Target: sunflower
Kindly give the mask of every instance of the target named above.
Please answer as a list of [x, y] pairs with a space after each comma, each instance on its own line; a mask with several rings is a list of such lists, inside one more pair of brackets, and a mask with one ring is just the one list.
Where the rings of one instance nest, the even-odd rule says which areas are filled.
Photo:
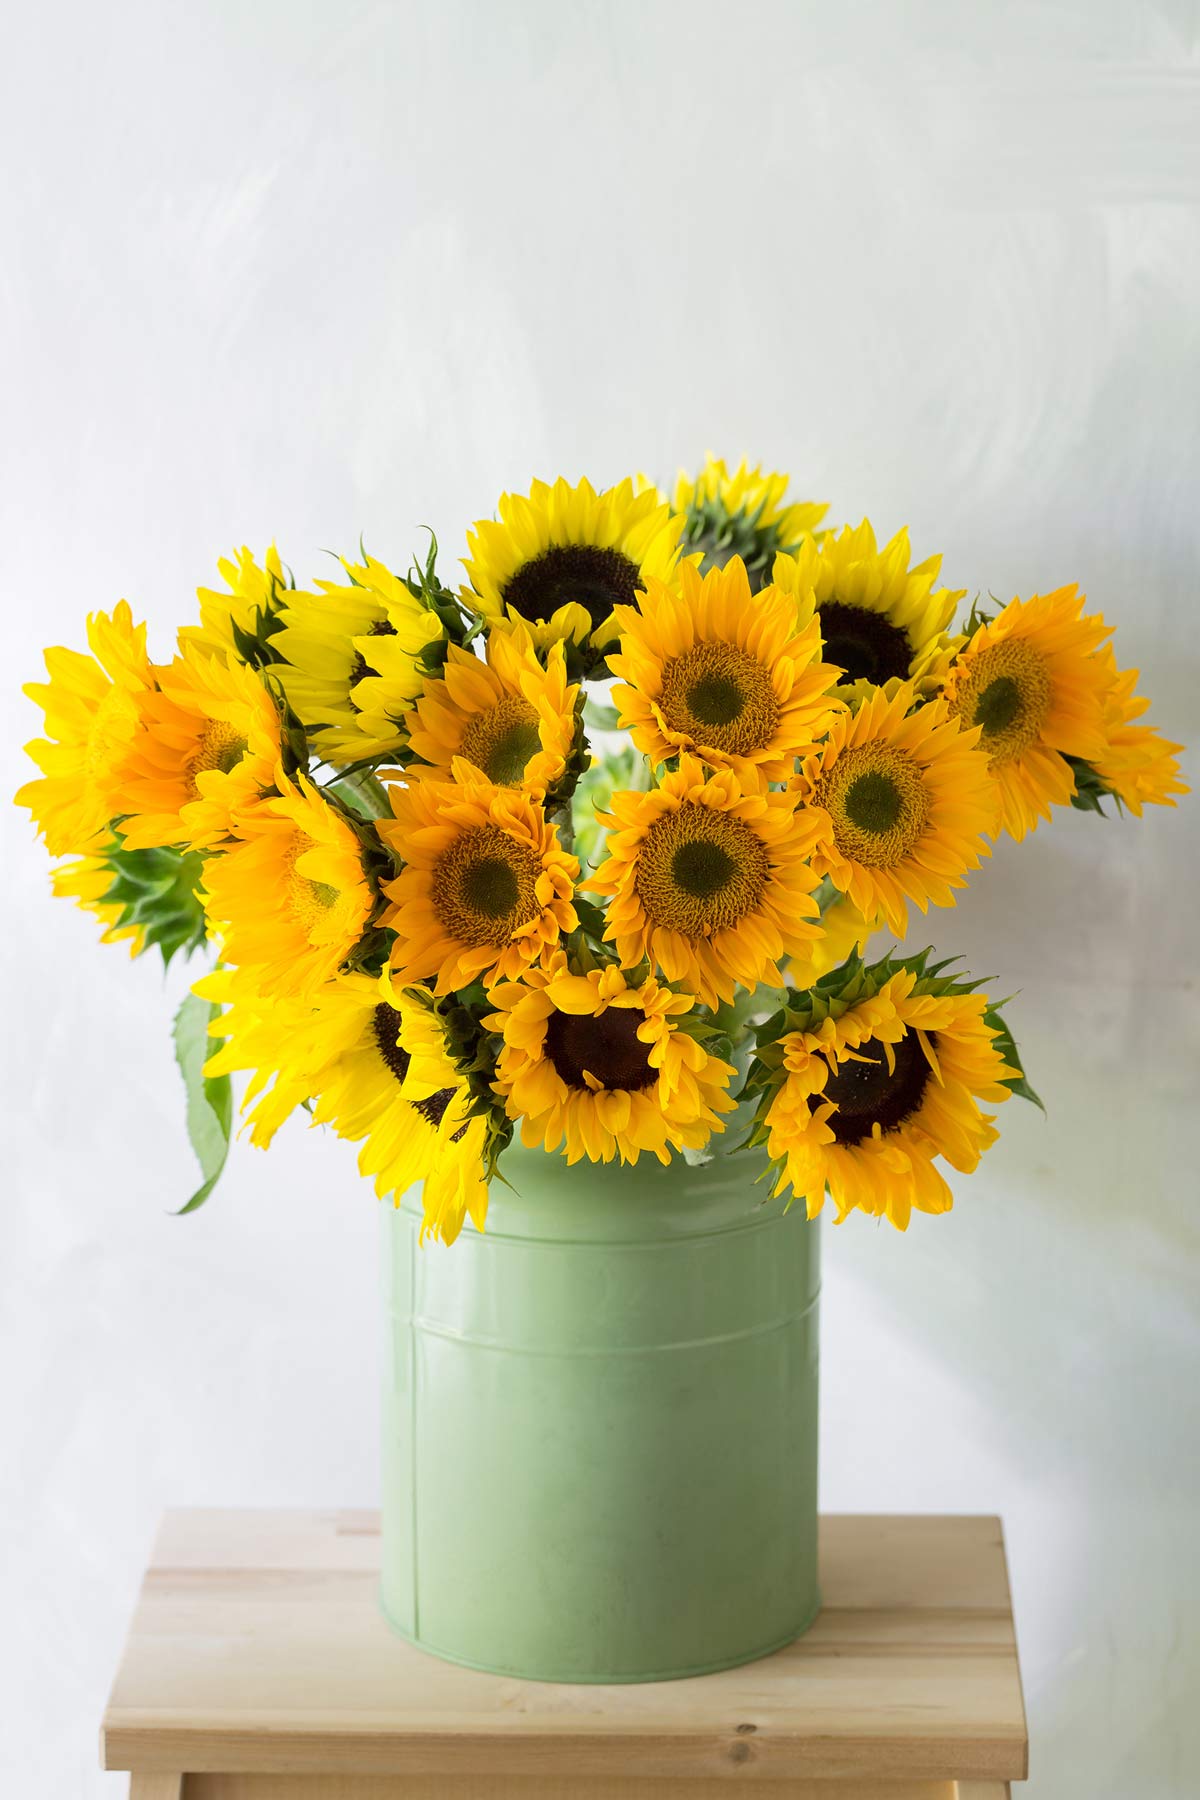
[[978, 732], [963, 730], [939, 700], [910, 711], [915, 686], [903, 683], [892, 697], [877, 689], [856, 711], [836, 719], [825, 743], [809, 757], [792, 785], [801, 804], [817, 822], [818, 839], [811, 863], [818, 875], [826, 875], [866, 918], [882, 918], [899, 937], [907, 930], [907, 900], [926, 911], [929, 904], [954, 905], [953, 890], [964, 886], [967, 871], [978, 867], [995, 820], [995, 799], [986, 759], [977, 748]]
[[463, 590], [464, 604], [492, 625], [525, 622], [539, 650], [560, 639], [581, 647], [584, 667], [594, 666], [617, 632], [612, 616], [615, 605], [634, 605], [649, 577], [668, 580], [677, 564], [682, 523], [652, 488], [637, 492], [630, 478], [598, 494], [586, 479], [572, 487], [562, 477], [552, 485], [535, 480], [528, 496], [502, 495], [496, 521], [479, 521], [468, 534], [468, 557], [463, 564], [472, 588]]
[[28, 683], [23, 691], [43, 709], [48, 738], [31, 741], [25, 748], [43, 774], [25, 784], [15, 796], [16, 803], [29, 808], [52, 856], [86, 851], [99, 832], [105, 831], [118, 809], [114, 797], [131, 749], [142, 730], [142, 707], [155, 679], [145, 651], [145, 625], [134, 626], [129, 605], [122, 599], [110, 615], [100, 612], [88, 616], [87, 637], [92, 655], [57, 646], [44, 652], [49, 683]]
[[1111, 670], [1095, 653], [1111, 633], [1101, 616], [1083, 616], [1083, 597], [1073, 585], [1024, 601], [1015, 598], [995, 619], [980, 626], [952, 662], [943, 690], [952, 714], [966, 726], [978, 726], [997, 794], [999, 826], [1019, 841], [1050, 813], [1052, 804], [1069, 804], [1076, 784], [1068, 756], [1094, 763], [1106, 754], [1105, 703], [1111, 684]]
[[220, 655], [230, 660], [243, 660], [237, 640], [263, 637], [274, 621], [285, 596], [290, 592], [278, 551], [272, 543], [260, 567], [252, 551], [245, 546], [232, 557], [219, 560], [217, 568], [229, 591], [201, 588], [197, 590], [201, 625], [185, 627], [178, 633], [181, 642], [209, 655]]
[[744, 562], [737, 558], [703, 576], [691, 562], [679, 565], [676, 591], [649, 577], [645, 611], [620, 606], [614, 613], [621, 633], [619, 652], [608, 657], [608, 668], [626, 683], [613, 689], [620, 724], [656, 766], [688, 751], [708, 764], [743, 771], [756, 766], [768, 780], [784, 780], [793, 772], [797, 755], [809, 751], [841, 707], [827, 697], [838, 671], [820, 661], [820, 634], [815, 620], [797, 632], [795, 602], [771, 586], [753, 597]]
[[272, 666], [293, 709], [306, 728], [318, 755], [332, 764], [346, 764], [395, 751], [404, 741], [401, 719], [422, 689], [423, 659], [440, 645], [446, 633], [438, 615], [411, 592], [405, 581], [369, 555], [361, 566], [343, 560], [347, 583], [317, 581], [315, 593], [288, 592], [279, 611], [279, 629], [271, 636], [271, 651], [284, 660]]
[[806, 955], [807, 945], [821, 934], [812, 892], [818, 881], [807, 861], [817, 840], [818, 824], [798, 811], [790, 793], [771, 791], [763, 781], [744, 785], [731, 769], [708, 772], [697, 759], [688, 755], [650, 791], [614, 794], [611, 813], [598, 815], [609, 830], [606, 859], [583, 888], [610, 897], [606, 940], [615, 942], [622, 968], [632, 968], [648, 955], [669, 982], [681, 982], [707, 1006], [733, 997], [737, 985], [780, 984], [779, 958]]
[[157, 689], [143, 699], [143, 728], [131, 749], [115, 793], [121, 835], [130, 849], [179, 844], [194, 849], [214, 848], [230, 835], [235, 817], [273, 785], [281, 750], [280, 725], [276, 704], [253, 668], [208, 656], [188, 645], [172, 665], [157, 670]]
[[75, 900], [80, 909], [93, 915], [104, 926], [100, 941], [105, 944], [128, 942], [130, 957], [138, 957], [145, 947], [145, 927], [139, 922], [126, 922], [127, 908], [123, 902], [109, 898], [117, 875], [105, 852], [105, 839], [98, 838], [93, 851], [59, 864], [51, 873], [52, 892], [57, 897]]
[[810, 986], [841, 965], [852, 955], [861, 954], [870, 938], [885, 923], [881, 917], [868, 918], [846, 896], [840, 896], [821, 912], [821, 936], [808, 945], [805, 957], [790, 959], [787, 970], [789, 982], [798, 988]]
[[788, 475], [748, 466], [745, 457], [731, 475], [725, 462], [708, 455], [701, 471], [693, 478], [681, 470], [674, 490], [673, 511], [684, 518], [683, 553], [702, 552], [702, 569], [725, 566], [735, 555], [744, 561], [752, 588], [757, 591], [768, 579], [776, 554], [795, 551], [817, 528], [828, 509], [824, 503], [787, 502]]
[[925, 680], [935, 676], [948, 647], [946, 632], [963, 592], [934, 587], [942, 560], [937, 555], [910, 569], [911, 552], [907, 531], [901, 530], [880, 550], [872, 526], [865, 519], [861, 524], [805, 542], [795, 554], [776, 557], [772, 581], [797, 601], [801, 626], [817, 615], [827, 660], [843, 671], [841, 687], [848, 698], [859, 698], [874, 685], [890, 691], [909, 679]]
[[488, 982], [517, 976], [577, 921], [571, 898], [579, 870], [576, 859], [561, 849], [557, 831], [530, 795], [490, 783], [461, 758], [456, 758], [451, 783], [431, 778], [392, 788], [393, 818], [377, 820], [378, 834], [405, 865], [397, 878], [383, 885], [391, 905], [382, 922], [398, 933], [391, 960], [403, 980], [435, 982], [438, 995], [454, 992], [482, 976]]
[[513, 627], [512, 632], [493, 632], [486, 642], [486, 662], [456, 646], [450, 646], [442, 679], [428, 681], [417, 704], [404, 723], [411, 750], [425, 763], [448, 777], [455, 757], [460, 757], [497, 785], [543, 794], [561, 777], [575, 741], [575, 717], [579, 687], [567, 684], [564, 646], [552, 643], [543, 668], [523, 627]]
[[1178, 756], [1184, 747], [1161, 737], [1153, 727], [1138, 723], [1150, 703], [1135, 692], [1138, 670], [1119, 671], [1110, 645], [1105, 644], [1096, 655], [1108, 681], [1103, 706], [1104, 751], [1090, 764], [1103, 787], [1140, 818], [1144, 804], [1175, 805], [1174, 797], [1191, 791], [1179, 778]]
[[880, 964], [851, 978], [846, 995], [832, 1000], [818, 992], [800, 1012], [798, 1024], [762, 1053], [770, 1066], [756, 1134], [778, 1169], [777, 1194], [787, 1185], [805, 1202], [810, 1218], [821, 1211], [827, 1189], [842, 1221], [852, 1209], [885, 1216], [899, 1229], [906, 1229], [913, 1209], [939, 1214], [952, 1206], [952, 1193], [934, 1161], [941, 1156], [959, 1171], [970, 1172], [999, 1134], [977, 1102], [1003, 1103], [1021, 1072], [1006, 1062], [998, 1043], [1002, 1033], [988, 1021], [986, 995], [923, 974], [923, 958], [908, 965]]
[[725, 1127], [717, 1115], [734, 1106], [727, 1090], [735, 1069], [712, 1055], [678, 1023], [694, 1004], [692, 996], [675, 994], [650, 976], [634, 986], [613, 966], [572, 975], [561, 950], [542, 968], [530, 969], [520, 981], [501, 983], [492, 992], [498, 1010], [483, 1023], [503, 1039], [494, 1086], [514, 1120], [520, 1120], [523, 1143], [553, 1152], [564, 1142], [567, 1160], [636, 1162], [644, 1150], [668, 1164], [672, 1150], [699, 1147]]
[[204, 903], [215, 934], [221, 938], [226, 960], [251, 970], [261, 992], [303, 998], [332, 977], [357, 947], [370, 921], [374, 905], [357, 834], [302, 773], [294, 786], [279, 766], [274, 777], [279, 792], [238, 817], [234, 843], [206, 864]]
[[480, 1162], [482, 1123], [468, 1117], [469, 1091], [447, 1056], [436, 1022], [416, 999], [395, 990], [386, 971], [380, 978], [358, 973], [341, 975], [317, 988], [306, 1001], [263, 993], [245, 971], [224, 969], [196, 984], [195, 991], [225, 1008], [211, 1030], [226, 1041], [205, 1066], [209, 1076], [247, 1070], [253, 1072], [242, 1105], [254, 1144], [266, 1148], [285, 1119], [301, 1104], [311, 1104], [312, 1124], [330, 1124], [339, 1136], [360, 1144], [359, 1172], [374, 1179], [377, 1195], [399, 1198], [417, 1181], [425, 1182], [423, 1230], [453, 1241], [467, 1213], [482, 1228], [488, 1199]]

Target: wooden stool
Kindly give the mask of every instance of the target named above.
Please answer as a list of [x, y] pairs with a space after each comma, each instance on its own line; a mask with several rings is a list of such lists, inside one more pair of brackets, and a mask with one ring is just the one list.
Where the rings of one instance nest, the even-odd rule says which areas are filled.
[[132, 1771], [131, 1800], [722, 1800], [747, 1784], [768, 1800], [1002, 1800], [1026, 1773], [1026, 1730], [1000, 1522], [986, 1517], [827, 1517], [822, 1521], [821, 1570], [824, 1609], [810, 1633], [777, 1655], [725, 1673], [661, 1684], [617, 1687], [550, 1685], [476, 1673], [427, 1656], [393, 1636], [377, 1609], [378, 1518], [366, 1513], [187, 1511], [166, 1516], [102, 1728], [103, 1767]]

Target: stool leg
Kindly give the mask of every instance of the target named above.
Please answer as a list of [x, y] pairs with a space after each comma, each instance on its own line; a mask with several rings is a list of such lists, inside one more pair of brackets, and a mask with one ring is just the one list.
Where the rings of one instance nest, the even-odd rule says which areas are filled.
[[182, 1800], [184, 1778], [182, 1774], [135, 1772], [130, 1776], [130, 1800]]

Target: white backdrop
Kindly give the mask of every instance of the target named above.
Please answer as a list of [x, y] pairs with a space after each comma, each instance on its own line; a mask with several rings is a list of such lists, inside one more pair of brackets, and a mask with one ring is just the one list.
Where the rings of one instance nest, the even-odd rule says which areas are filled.
[[[46, 642], [81, 642], [84, 612], [128, 595], [161, 656], [220, 552], [275, 537], [301, 578], [320, 571], [319, 549], [358, 542], [403, 565], [427, 521], [457, 556], [466, 523], [533, 474], [614, 477], [749, 450], [848, 517], [911, 527], [918, 555], [941, 548], [952, 584], [1011, 598], [1077, 578], [1113, 621], [1169, 735], [1197, 737], [1198, 364], [1200, 301], [1200, 45], [1194, 0], [868, 4], [389, 4], [384, 0], [224, 0], [207, 4], [67, 1], [8, 13], [0, 81], [0, 352], [4, 781], [11, 792], [38, 715], [14, 693]], [[1031, 1800], [1188, 1800], [1200, 1790], [1196, 1175], [1195, 806], [1136, 823], [1065, 814], [1023, 847], [1003, 845], [957, 912], [933, 917], [937, 945], [996, 975], [1050, 1119], [1012, 1102], [1000, 1144], [948, 1219], [918, 1220], [905, 1239], [860, 1220], [827, 1237], [822, 1502], [830, 1509], [1001, 1511], [1007, 1528], [1032, 1734]], [[291, 1126], [268, 1160], [244, 1147], [202, 1214], [168, 1218], [194, 1181], [166, 1033], [181, 982], [96, 945], [89, 921], [47, 895], [44, 857], [12, 810], [4, 814], [6, 1179], [0, 1217], [1, 1792], [64, 1800], [123, 1791], [95, 1770], [95, 1729], [156, 1516], [164, 1504], [371, 1504], [376, 1494], [375, 1206], [347, 1147]]]

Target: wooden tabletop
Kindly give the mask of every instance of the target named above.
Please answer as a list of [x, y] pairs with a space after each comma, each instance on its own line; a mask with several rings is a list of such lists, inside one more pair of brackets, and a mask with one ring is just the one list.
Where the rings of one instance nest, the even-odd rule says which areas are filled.
[[832, 1516], [821, 1520], [821, 1581], [825, 1605], [814, 1627], [791, 1647], [755, 1663], [717, 1675], [639, 1686], [591, 1687], [536, 1683], [476, 1673], [427, 1656], [391, 1634], [377, 1607], [378, 1516], [354, 1512], [186, 1511], [166, 1515], [103, 1725], [103, 1761], [107, 1769], [521, 1777], [672, 1777], [702, 1794], [713, 1780], [864, 1780], [896, 1783], [1015, 1780], [1026, 1775], [1026, 1730], [1001, 1528], [994, 1517]]

